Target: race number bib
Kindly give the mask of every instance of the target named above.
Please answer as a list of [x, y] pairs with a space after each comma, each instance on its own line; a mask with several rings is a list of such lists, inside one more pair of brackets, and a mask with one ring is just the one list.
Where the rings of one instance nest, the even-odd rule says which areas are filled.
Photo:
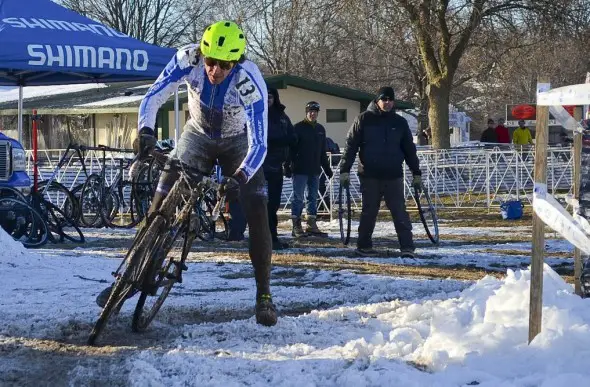
[[236, 84], [236, 88], [238, 92], [240, 99], [244, 105], [250, 105], [260, 100], [262, 97], [254, 83], [246, 73], [242, 72], [239, 80]]

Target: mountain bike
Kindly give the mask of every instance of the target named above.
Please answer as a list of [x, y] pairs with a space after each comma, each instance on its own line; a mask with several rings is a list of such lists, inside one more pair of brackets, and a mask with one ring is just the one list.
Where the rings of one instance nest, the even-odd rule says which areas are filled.
[[[110, 316], [119, 312], [125, 300], [140, 292], [140, 295], [132, 318], [132, 329], [137, 332], [145, 331], [161, 307], [175, 283], [182, 283], [182, 272], [188, 269], [185, 263], [190, 248], [200, 229], [200, 217], [195, 214], [195, 205], [209, 189], [218, 189], [218, 184], [212, 179], [174, 159], [168, 159], [166, 165], [172, 170], [178, 171], [179, 177], [157, 211], [147, 217], [144, 226], [138, 230], [132, 245], [125, 258], [117, 270], [113, 273], [115, 280], [110, 296], [92, 330], [88, 339], [88, 345], [94, 345], [98, 336], [103, 330]], [[217, 202], [214, 215], [223, 207], [225, 200], [222, 196]], [[167, 156], [152, 151], [152, 156], [160, 158]]]

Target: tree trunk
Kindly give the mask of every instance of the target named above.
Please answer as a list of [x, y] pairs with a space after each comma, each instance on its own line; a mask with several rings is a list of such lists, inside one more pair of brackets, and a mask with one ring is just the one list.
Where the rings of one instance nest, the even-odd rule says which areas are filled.
[[432, 146], [436, 149], [446, 149], [450, 148], [449, 115], [450, 87], [445, 85], [437, 86], [431, 84], [429, 93], [428, 94], [429, 104], [428, 115], [432, 133]]

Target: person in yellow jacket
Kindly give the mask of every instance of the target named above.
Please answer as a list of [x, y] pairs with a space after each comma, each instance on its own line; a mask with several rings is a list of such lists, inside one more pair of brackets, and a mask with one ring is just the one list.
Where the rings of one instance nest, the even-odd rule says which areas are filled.
[[532, 137], [530, 130], [525, 126], [525, 121], [523, 120], [518, 121], [519, 127], [514, 130], [512, 140], [513, 144], [518, 145], [526, 145], [533, 144]]

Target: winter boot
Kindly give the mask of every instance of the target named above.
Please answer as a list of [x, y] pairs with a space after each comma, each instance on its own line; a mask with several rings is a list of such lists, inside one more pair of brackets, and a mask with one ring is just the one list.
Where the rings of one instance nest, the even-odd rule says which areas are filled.
[[306, 236], [306, 234], [303, 229], [301, 223], [301, 218], [299, 217], [293, 216], [292, 219], [293, 224], [292, 235], [293, 237], [297, 238], [301, 237]]
[[401, 251], [401, 257], [404, 258], [415, 258], [417, 257], [414, 251], [414, 249], [408, 248], [402, 248]]
[[282, 250], [286, 249], [290, 247], [288, 243], [283, 242], [278, 239], [274, 239], [272, 242], [272, 250], [279, 251], [277, 250]]
[[276, 309], [272, 301], [272, 298], [270, 294], [263, 294], [257, 298], [255, 310], [256, 318], [256, 322], [259, 324], [270, 327], [273, 326], [277, 323], [277, 318]]
[[357, 249], [355, 251], [356, 254], [363, 257], [377, 257], [379, 254], [379, 252], [371, 247], [361, 248], [363, 247], [357, 247]]
[[327, 237], [329, 235], [326, 233], [321, 231], [317, 226], [316, 220], [316, 216], [314, 215], [307, 215], [307, 225], [306, 232], [313, 236], [323, 237]]

